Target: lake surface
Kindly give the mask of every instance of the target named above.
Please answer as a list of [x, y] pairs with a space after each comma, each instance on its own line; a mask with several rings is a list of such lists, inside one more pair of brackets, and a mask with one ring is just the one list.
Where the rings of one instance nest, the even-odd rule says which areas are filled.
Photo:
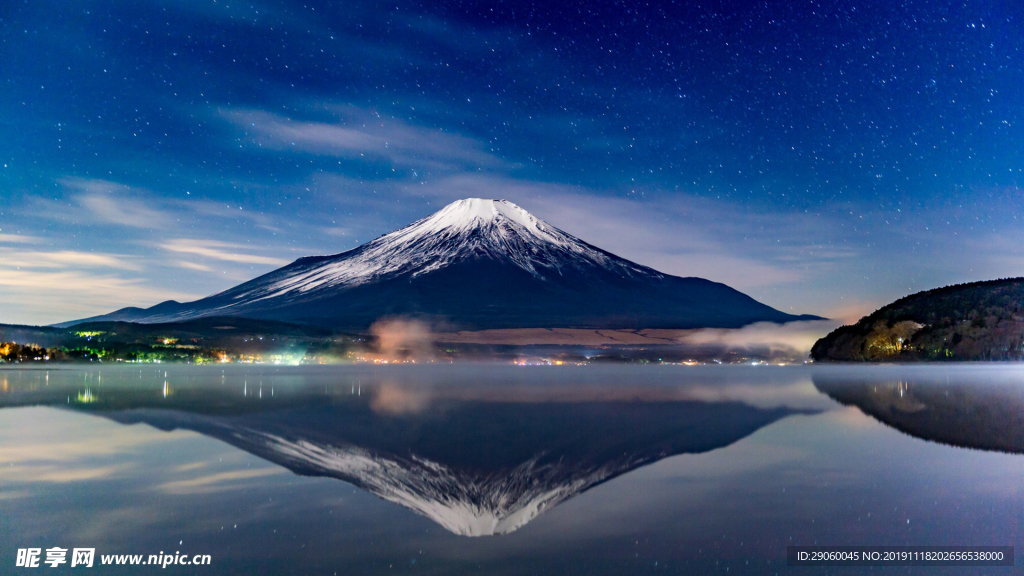
[[[1024, 547], [1024, 365], [996, 365], [851, 367], [505, 366], [186, 367], [149, 365], [0, 371], [0, 573], [35, 573], [14, 565], [18, 548], [83, 548], [97, 549], [93, 569], [42, 566], [35, 570], [125, 574], [152, 572], [159, 567], [100, 566], [101, 554], [209, 554], [212, 566], [168, 566], [165, 571], [182, 574], [697, 574], [858, 573], [864, 568], [786, 567], [787, 545], [979, 545]], [[1012, 573], [1016, 568], [874, 567], [872, 572], [933, 574]]]

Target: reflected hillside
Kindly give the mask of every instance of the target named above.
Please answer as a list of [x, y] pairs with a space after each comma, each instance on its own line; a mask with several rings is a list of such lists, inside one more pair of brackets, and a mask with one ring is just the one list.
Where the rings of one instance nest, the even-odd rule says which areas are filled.
[[375, 379], [326, 383], [269, 381], [260, 377], [218, 382], [217, 377], [201, 383], [128, 385], [108, 376], [106, 384], [40, 385], [23, 386], [0, 397], [4, 405], [50, 404], [97, 415], [125, 424], [143, 423], [163, 430], [186, 429], [216, 438], [302, 475], [337, 477], [425, 516], [457, 535], [478, 536], [513, 532], [548, 509], [599, 484], [644, 465], [676, 454], [705, 452], [729, 445], [786, 416], [810, 410], [802, 407], [757, 405], [740, 399], [757, 391], [725, 386], [712, 391], [702, 385], [636, 385], [548, 381], [540, 385], [511, 381], [488, 384], [433, 385]]
[[840, 374], [815, 375], [813, 379], [816, 388], [843, 404], [853, 406], [889, 426], [918, 438], [960, 447], [1024, 454], [1024, 373], [1016, 367], [972, 374], [955, 371], [950, 375], [909, 371], [905, 377], [856, 378], [844, 377]]

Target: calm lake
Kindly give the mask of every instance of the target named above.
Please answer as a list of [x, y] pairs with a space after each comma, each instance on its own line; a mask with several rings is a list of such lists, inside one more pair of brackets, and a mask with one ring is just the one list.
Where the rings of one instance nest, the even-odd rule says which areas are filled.
[[[18, 548], [66, 548], [96, 548], [94, 568], [40, 565], [41, 573], [155, 573], [161, 568], [101, 565], [100, 555], [209, 554], [211, 566], [167, 566], [167, 574], [695, 574], [860, 573], [864, 568], [786, 567], [787, 545], [994, 545], [1024, 547], [1024, 365], [995, 365], [851, 367], [518, 366], [474, 365], [283, 367], [261, 366], [145, 366], [0, 369], [0, 574], [35, 573], [15, 565]], [[1013, 567], [874, 567], [871, 572], [936, 574], [1013, 573]]]

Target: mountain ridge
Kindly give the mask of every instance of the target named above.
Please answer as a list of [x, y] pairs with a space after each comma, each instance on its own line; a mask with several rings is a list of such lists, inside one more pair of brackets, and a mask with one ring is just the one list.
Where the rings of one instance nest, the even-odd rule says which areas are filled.
[[148, 309], [124, 308], [113, 313], [61, 324], [67, 326], [86, 321], [117, 320], [149, 323], [178, 321], [208, 316], [238, 316], [362, 330], [383, 318], [402, 316], [449, 328], [466, 329], [518, 328], [733, 328], [760, 321], [780, 322], [820, 318], [785, 314], [723, 284], [699, 278], [672, 276], [614, 255], [550, 225], [509, 201], [473, 198], [456, 201], [429, 216], [348, 251], [332, 255], [307, 257], [229, 289], [191, 303], [165, 302]]

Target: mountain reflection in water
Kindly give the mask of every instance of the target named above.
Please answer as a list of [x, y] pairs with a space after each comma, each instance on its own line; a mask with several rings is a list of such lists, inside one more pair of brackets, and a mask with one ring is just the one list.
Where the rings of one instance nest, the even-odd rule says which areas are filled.
[[510, 533], [548, 509], [595, 486], [644, 465], [678, 454], [707, 452], [731, 444], [788, 415], [813, 411], [806, 406], [758, 405], [756, 394], [739, 386], [675, 382], [650, 385], [566, 378], [537, 386], [523, 383], [506, 370], [480, 369], [461, 379], [431, 381], [420, 373], [385, 372], [390, 376], [316, 382], [245, 375], [241, 383], [216, 378], [172, 384], [137, 386], [75, 383], [75, 393], [62, 386], [31, 387], [2, 397], [5, 405], [50, 404], [98, 415], [124, 424], [144, 423], [162, 430], [188, 429], [218, 439], [302, 475], [336, 477], [425, 516], [457, 535], [476, 536]]
[[938, 371], [904, 370], [896, 377], [878, 376], [867, 378], [860, 372], [828, 372], [814, 375], [813, 381], [816, 388], [844, 405], [856, 406], [864, 413], [893, 428], [915, 437], [958, 447], [1014, 453], [1024, 453], [1024, 373], [1017, 367], [1004, 366], [986, 369]]

